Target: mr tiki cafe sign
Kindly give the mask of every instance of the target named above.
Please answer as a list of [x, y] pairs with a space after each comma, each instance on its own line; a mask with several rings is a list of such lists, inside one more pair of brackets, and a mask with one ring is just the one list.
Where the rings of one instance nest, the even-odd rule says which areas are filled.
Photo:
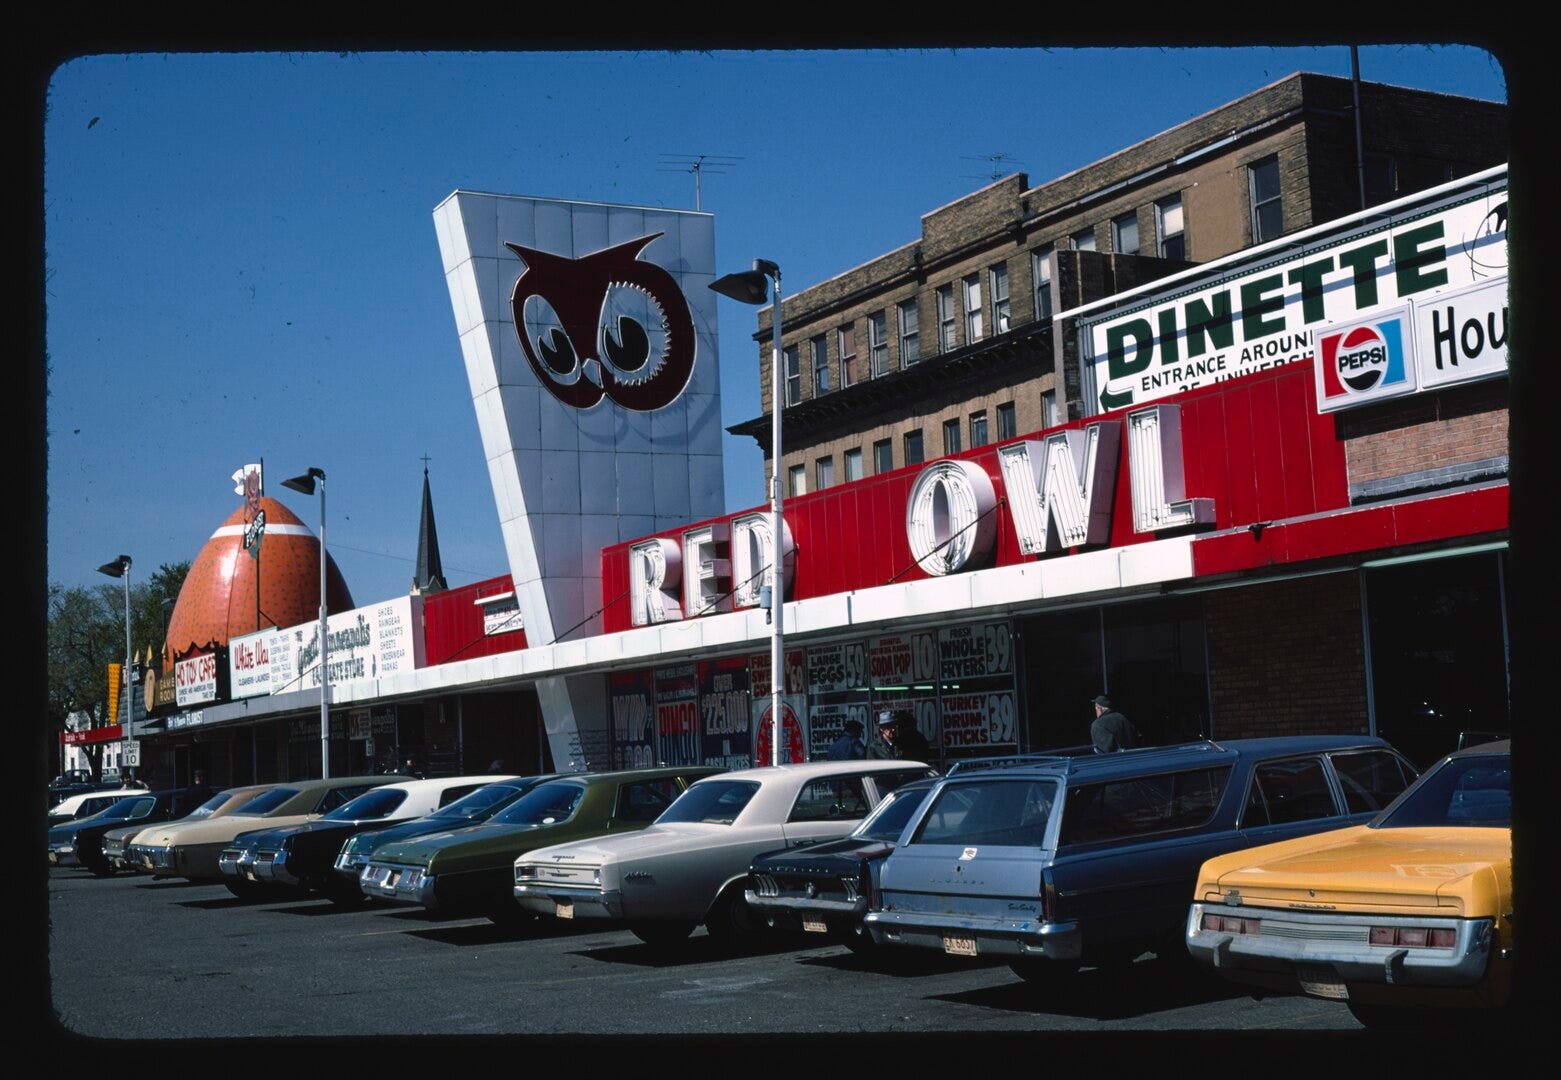
[[1507, 180], [1505, 166], [1257, 248], [1252, 255], [1216, 261], [1207, 269], [1177, 275], [1165, 289], [1077, 318], [1086, 409], [1097, 413], [1135, 405], [1279, 365], [1313, 359], [1316, 333], [1386, 306], [1414, 301], [1430, 309], [1427, 299], [1507, 275]]
[[[1214, 522], [1213, 499], [1186, 497], [1179, 405], [1158, 404], [1111, 419], [1005, 444], [997, 449], [998, 483], [976, 460], [942, 459], [924, 466], [911, 486], [904, 509], [904, 532], [912, 555], [927, 575], [942, 576], [991, 565], [997, 547], [999, 488], [1004, 492], [1021, 553], [1028, 557], [1062, 553], [1076, 547], [1109, 544], [1121, 453], [1127, 453], [1134, 533], [1148, 533]], [[629, 545], [629, 571], [633, 626], [643, 626], [759, 605], [759, 585], [765, 580], [774, 550], [770, 515], [754, 511], [684, 531], [678, 539], [654, 537]], [[797, 552], [788, 523], [784, 535], [783, 595], [790, 596]]]

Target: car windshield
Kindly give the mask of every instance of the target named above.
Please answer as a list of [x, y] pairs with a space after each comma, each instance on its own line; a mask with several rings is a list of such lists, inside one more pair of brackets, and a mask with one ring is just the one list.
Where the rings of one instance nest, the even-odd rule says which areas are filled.
[[185, 820], [203, 818], [211, 816], [215, 811], [230, 800], [234, 795], [230, 792], [223, 792], [212, 797], [188, 814]]
[[760, 783], [749, 781], [716, 780], [696, 783], [671, 804], [656, 820], [656, 824], [696, 822], [731, 825], [760, 787]]
[[585, 793], [585, 785], [573, 782], [552, 782], [538, 786], [490, 819], [494, 824], [517, 825], [537, 827], [557, 824], [568, 820], [576, 811]]
[[1414, 785], [1373, 823], [1374, 828], [1453, 827], [1509, 828], [1511, 824], [1511, 767], [1509, 754], [1482, 754], [1448, 759]]
[[889, 793], [874, 812], [852, 835], [853, 839], [876, 841], [891, 843], [896, 841], [908, 822], [925, 800], [931, 787], [907, 790], [901, 789]]
[[127, 797], [119, 800], [101, 814], [102, 820], [128, 820], [145, 816], [150, 813], [155, 803], [155, 799], [148, 797], [139, 798]]
[[480, 820], [511, 804], [525, 793], [526, 787], [504, 784], [490, 784], [476, 790], [442, 808], [431, 816], [442, 819]]
[[985, 779], [975, 782], [947, 784], [938, 794], [911, 840], [912, 844], [946, 844], [1037, 847], [1043, 844], [1048, 822], [1056, 799], [1057, 783], [1049, 779]]
[[299, 794], [299, 789], [275, 788], [256, 797], [239, 810], [234, 811], [234, 816], [261, 816], [281, 806]]
[[408, 792], [397, 789], [377, 788], [364, 793], [324, 815], [324, 820], [362, 820], [382, 818], [390, 814], [406, 800]]

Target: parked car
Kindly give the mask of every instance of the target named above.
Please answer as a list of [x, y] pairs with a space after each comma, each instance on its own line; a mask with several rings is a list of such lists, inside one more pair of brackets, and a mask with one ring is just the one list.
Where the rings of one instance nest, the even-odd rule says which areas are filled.
[[1186, 925], [1186, 941], [1193, 958], [1225, 978], [1252, 985], [1345, 1001], [1353, 1014], [1368, 1027], [1443, 1021], [1454, 1010], [1503, 1008], [1509, 999], [1513, 946], [1510, 742], [1501, 741], [1460, 750], [1443, 759], [1368, 824], [1268, 845], [1210, 859], [1202, 867]]
[[558, 773], [537, 776], [504, 778], [479, 788], [424, 817], [353, 835], [342, 844], [334, 863], [334, 871], [361, 894], [360, 879], [362, 870], [379, 848], [489, 820], [538, 784], [558, 778]]
[[1072, 757], [1037, 757], [1008, 764], [951, 769], [915, 816], [881, 870], [882, 907], [863, 918], [877, 944], [931, 948], [955, 955], [1007, 957], [1015, 973], [1040, 983], [1070, 973], [1082, 963], [1103, 966], [1126, 964], [1148, 949], [1169, 960], [1185, 957], [1186, 898], [1204, 861], [1214, 855], [1368, 820], [1415, 778], [1410, 763], [1380, 739], [1356, 736], [1313, 736], [1208, 742]]
[[531, 918], [514, 903], [512, 888], [515, 859], [556, 839], [571, 839], [642, 830], [695, 781], [722, 771], [714, 767], [688, 766], [564, 776], [539, 785], [485, 822], [379, 847], [360, 875], [360, 887], [367, 896], [420, 905], [431, 911], [485, 914], [495, 922], [511, 923]]
[[144, 850], [154, 873], [166, 873], [196, 881], [222, 883], [237, 896], [252, 897], [257, 886], [236, 877], [236, 862], [230, 860], [224, 869], [222, 856], [238, 834], [258, 827], [300, 823], [317, 818], [365, 791], [395, 780], [393, 776], [357, 776], [291, 781], [274, 785], [241, 807], [220, 818], [170, 824], [137, 836], [135, 846]]
[[[156, 879], [174, 876], [171, 866], [161, 864], [167, 860], [154, 859], [152, 840], [155, 832], [160, 834], [166, 825], [140, 826], [125, 842], [123, 860], [126, 867], [136, 872], [151, 874]], [[219, 818], [232, 813], [255, 798], [276, 786], [271, 784], [241, 786], [221, 791], [192, 813], [169, 824], [176, 825], [213, 818]], [[108, 843], [106, 835], [105, 851]]]
[[182, 816], [194, 807], [200, 798], [209, 793], [204, 789], [181, 788], [158, 791], [137, 792], [123, 796], [108, 808], [93, 816], [62, 823], [48, 831], [48, 860], [51, 865], [86, 867], [96, 876], [107, 876], [115, 872], [115, 867], [104, 857], [103, 840], [106, 833], [130, 823], [149, 824]]
[[77, 795], [98, 793], [113, 790], [120, 790], [122, 786], [119, 780], [106, 777], [94, 781], [88, 769], [69, 770], [55, 777], [47, 787], [48, 805], [51, 809], [67, 798]]
[[334, 858], [344, 841], [352, 836], [419, 818], [502, 777], [488, 775], [396, 781], [368, 790], [317, 819], [300, 824], [270, 827], [238, 834], [228, 851], [238, 849], [237, 875], [257, 885], [281, 885], [320, 893], [341, 906], [359, 903], [365, 898], [355, 882], [344, 881], [333, 873]]
[[935, 784], [932, 778], [906, 783], [886, 795], [871, 814], [846, 838], [804, 847], [785, 848], [759, 855], [751, 864], [749, 884], [743, 898], [772, 928], [833, 936], [855, 951], [865, 951], [874, 945], [861, 919], [877, 900], [879, 875], [884, 859], [892, 852], [902, 830]]
[[95, 815], [129, 794], [141, 794], [140, 789], [124, 789], [116, 785], [109, 788], [88, 790], [69, 795], [47, 812], [47, 824], [51, 827], [70, 821]]
[[792, 847], [844, 837], [895, 787], [935, 774], [927, 765], [897, 760], [855, 760], [772, 766], [731, 772], [697, 782], [643, 832], [631, 837], [606, 837], [541, 848], [515, 861], [513, 894], [527, 911], [559, 918], [621, 918], [641, 941], [662, 946], [683, 940], [699, 924], [727, 945], [757, 932], [761, 920], [749, 909], [744, 893], [749, 868], [755, 856], [783, 845]]

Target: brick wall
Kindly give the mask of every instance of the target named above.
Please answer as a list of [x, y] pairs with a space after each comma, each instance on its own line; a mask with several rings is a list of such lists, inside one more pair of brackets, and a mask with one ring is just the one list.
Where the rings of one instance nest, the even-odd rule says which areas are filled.
[[1422, 394], [1336, 414], [1336, 429], [1345, 447], [1348, 482], [1353, 485], [1503, 456], [1508, 454], [1509, 381], [1504, 378], [1434, 393]]
[[1360, 598], [1358, 574], [1347, 572], [1239, 587], [1205, 594], [1205, 616], [1208, 642], [1213, 736], [1216, 740], [1259, 736], [1366, 732], [1368, 728]]

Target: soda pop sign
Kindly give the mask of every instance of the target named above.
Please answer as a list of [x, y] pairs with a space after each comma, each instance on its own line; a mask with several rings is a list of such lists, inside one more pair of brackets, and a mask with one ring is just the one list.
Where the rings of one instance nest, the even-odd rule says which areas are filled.
[[1408, 305], [1338, 326], [1318, 335], [1316, 373], [1319, 411], [1326, 412], [1349, 407], [1367, 401], [1394, 397], [1413, 392], [1416, 388], [1413, 365], [1408, 352], [1410, 310]]

